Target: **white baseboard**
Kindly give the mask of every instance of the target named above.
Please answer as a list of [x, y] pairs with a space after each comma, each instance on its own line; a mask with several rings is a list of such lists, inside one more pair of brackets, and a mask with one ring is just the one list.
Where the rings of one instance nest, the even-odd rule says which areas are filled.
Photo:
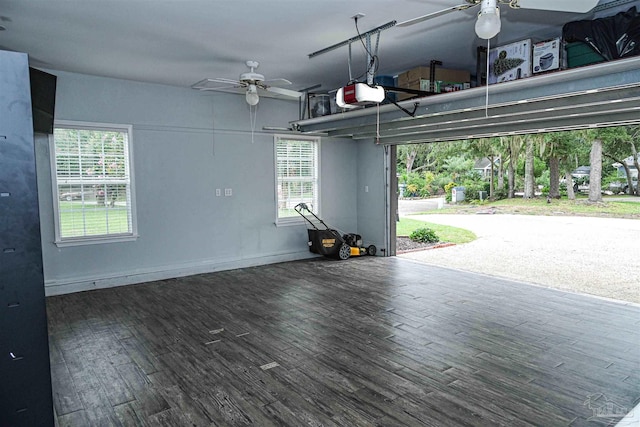
[[193, 275], [242, 268], [313, 258], [318, 256], [308, 252], [296, 252], [292, 253], [273, 254], [264, 256], [249, 258], [220, 260], [220, 259], [194, 262], [131, 271], [118, 274], [98, 277], [79, 277], [57, 280], [45, 280], [45, 296], [52, 296], [91, 290], [108, 288]]

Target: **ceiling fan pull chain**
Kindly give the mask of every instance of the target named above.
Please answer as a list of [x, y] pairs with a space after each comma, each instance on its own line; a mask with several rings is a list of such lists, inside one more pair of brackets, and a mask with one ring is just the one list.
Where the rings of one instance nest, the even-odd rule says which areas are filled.
[[254, 133], [257, 120], [257, 105], [253, 106], [249, 105], [250, 126], [251, 130], [251, 142], [253, 145], [254, 141]]
[[490, 48], [490, 39], [487, 39], [487, 44], [486, 65], [486, 82], [485, 87], [486, 85], [485, 104], [485, 117], [487, 118], [489, 117], [488, 113], [489, 93], [489, 72], [490, 68], [489, 64]]
[[376, 107], [377, 109], [376, 128], [376, 135], [377, 141], [376, 139], [376, 144], [379, 144], [380, 142], [380, 103], [377, 103]]

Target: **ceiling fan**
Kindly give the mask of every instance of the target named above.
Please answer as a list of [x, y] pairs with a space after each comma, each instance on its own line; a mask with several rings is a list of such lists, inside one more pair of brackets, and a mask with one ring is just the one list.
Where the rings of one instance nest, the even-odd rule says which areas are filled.
[[562, 12], [585, 13], [593, 9], [599, 2], [599, 0], [465, 0], [465, 3], [398, 23], [395, 26], [403, 27], [412, 25], [456, 11], [460, 11], [472, 8], [477, 6], [481, 6], [475, 26], [476, 34], [483, 39], [490, 39], [499, 33], [501, 28], [500, 11], [496, 4], [505, 4], [514, 9], [530, 9]]
[[219, 91], [237, 93], [245, 93], [246, 102], [252, 107], [258, 104], [260, 95], [271, 97], [300, 98], [304, 93], [276, 86], [277, 85], [292, 85], [290, 81], [280, 78], [278, 79], [266, 80], [262, 74], [255, 72], [259, 65], [259, 62], [250, 60], [245, 62], [250, 71], [240, 74], [239, 79], [237, 80], [222, 78], [210, 78], [202, 80], [192, 85], [191, 88], [203, 91]]

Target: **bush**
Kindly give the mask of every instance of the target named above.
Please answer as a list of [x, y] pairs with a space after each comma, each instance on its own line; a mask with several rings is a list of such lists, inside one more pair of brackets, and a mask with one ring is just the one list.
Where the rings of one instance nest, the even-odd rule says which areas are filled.
[[[550, 171], [545, 169], [539, 177], [536, 177], [535, 181], [536, 185], [546, 187], [548, 188], [550, 185]], [[547, 192], [548, 194], [548, 189]]]
[[465, 192], [465, 200], [470, 201], [479, 200], [479, 191], [485, 191], [488, 198], [489, 192], [489, 183], [482, 180], [478, 181], [467, 180], [464, 182]]
[[404, 184], [406, 185], [404, 193], [404, 197], [429, 197], [437, 188], [434, 189], [431, 184], [435, 178], [435, 175], [431, 172], [417, 173], [419, 172], [413, 172], [409, 174], [403, 174], [399, 179], [399, 184]]
[[450, 182], [444, 186], [445, 195], [446, 201], [451, 202], [452, 198], [452, 191], [451, 193], [452, 188], [456, 186], [456, 183], [452, 182]]
[[506, 185], [501, 189], [497, 188], [496, 188], [494, 192], [494, 199], [497, 200], [506, 199], [508, 196], [508, 189]]
[[446, 192], [446, 190], [445, 186], [450, 183], [453, 182], [453, 178], [449, 175], [444, 174], [440, 174], [435, 176], [434, 180], [431, 182], [431, 186], [436, 189], [436, 193], [440, 191], [441, 190], [442, 192]]
[[411, 233], [409, 237], [411, 241], [422, 243], [435, 243], [439, 241], [439, 237], [436, 235], [435, 231], [429, 228], [420, 228], [415, 230]]
[[418, 192], [418, 187], [417, 185], [412, 183], [407, 185], [405, 191], [405, 197], [416, 197]]

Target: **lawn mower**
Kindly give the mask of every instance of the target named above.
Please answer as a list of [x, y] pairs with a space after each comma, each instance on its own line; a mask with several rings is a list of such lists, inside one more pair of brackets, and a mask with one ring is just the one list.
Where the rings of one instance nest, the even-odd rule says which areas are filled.
[[376, 254], [377, 250], [375, 246], [371, 245], [364, 247], [362, 242], [362, 238], [359, 234], [349, 233], [342, 234], [337, 230], [329, 227], [315, 214], [311, 211], [305, 203], [300, 203], [294, 207], [295, 211], [303, 217], [308, 224], [308, 244], [311, 252], [329, 257], [337, 258], [341, 260], [345, 260], [352, 256], [368, 255], [373, 256]]

